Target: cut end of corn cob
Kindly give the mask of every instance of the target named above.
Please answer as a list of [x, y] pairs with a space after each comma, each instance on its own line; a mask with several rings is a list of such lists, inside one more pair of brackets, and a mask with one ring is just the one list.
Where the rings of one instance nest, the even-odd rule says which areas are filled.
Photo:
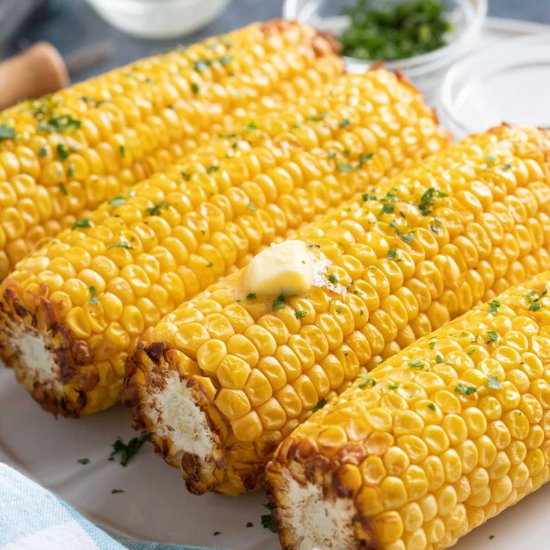
[[[202, 494], [219, 481], [219, 471], [224, 469], [224, 453], [223, 444], [225, 433], [220, 433], [218, 427], [211, 420], [207, 410], [212, 407], [215, 391], [208, 379], [194, 378], [190, 380], [183, 379], [178, 372], [178, 363], [181, 358], [177, 352], [170, 351], [165, 344], [157, 343], [147, 346], [140, 342], [135, 351], [128, 359], [126, 369], [132, 380], [123, 390], [122, 399], [126, 405], [135, 407], [134, 428], [146, 432], [149, 426], [156, 426], [151, 440], [157, 452], [172, 466], [182, 470], [189, 491], [194, 494]], [[144, 377], [147, 398], [143, 399], [141, 394], [143, 385], [135, 383], [137, 364], [140, 369], [138, 378]], [[241, 492], [246, 489], [241, 485]]]
[[550, 374], [550, 272], [545, 272], [478, 307], [411, 345], [369, 373], [369, 379], [356, 383], [294, 431], [282, 444], [267, 467], [268, 488], [275, 505], [282, 547], [293, 550], [374, 548], [381, 550], [398, 548], [441, 549], [454, 545], [458, 538], [528, 495], [550, 479]]
[[[502, 290], [550, 266], [550, 178], [547, 141], [539, 130], [503, 126], [481, 135], [474, 136], [365, 193], [359, 200], [342, 205], [338, 211], [298, 230], [297, 237], [329, 260], [324, 284], [304, 295], [266, 301], [256, 294], [242, 294], [242, 272], [223, 280], [174, 310], [145, 335], [142, 347], [134, 354], [127, 370], [127, 403], [136, 407], [136, 425], [147, 431], [163, 434], [152, 438], [168, 463], [180, 467], [192, 491], [214, 490], [232, 495], [257, 486], [273, 449], [317, 409], [387, 357]], [[177, 384], [195, 389], [186, 393], [180, 405], [187, 411], [191, 406], [187, 400], [194, 399], [211, 434], [199, 436], [210, 442], [205, 455], [193, 451], [184, 463], [183, 458], [196, 443], [171, 430], [181, 417], [178, 401], [152, 415], [167, 399], [162, 381], [169, 377], [171, 396], [178, 396]], [[157, 346], [162, 346], [163, 356], [150, 358]]]
[[[85, 342], [76, 339], [66, 325], [58, 323], [51, 303], [43, 297], [39, 297], [36, 309], [32, 312], [21, 303], [16, 294], [11, 288], [5, 288], [3, 296], [1, 317], [3, 321], [3, 336], [0, 350], [5, 362], [14, 368], [18, 379], [43, 409], [55, 415], [78, 417], [89, 406], [86, 392], [92, 392], [99, 382], [99, 375], [96, 368], [91, 364], [93, 357]], [[113, 388], [113, 392], [118, 392], [121, 388]]]

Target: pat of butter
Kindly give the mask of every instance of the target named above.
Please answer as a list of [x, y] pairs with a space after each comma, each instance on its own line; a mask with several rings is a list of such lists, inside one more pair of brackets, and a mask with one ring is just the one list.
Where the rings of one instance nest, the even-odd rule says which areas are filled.
[[246, 292], [263, 295], [290, 295], [305, 294], [311, 289], [313, 282], [314, 258], [304, 242], [297, 240], [288, 240], [278, 244], [272, 245], [255, 256], [246, 269], [243, 282]]

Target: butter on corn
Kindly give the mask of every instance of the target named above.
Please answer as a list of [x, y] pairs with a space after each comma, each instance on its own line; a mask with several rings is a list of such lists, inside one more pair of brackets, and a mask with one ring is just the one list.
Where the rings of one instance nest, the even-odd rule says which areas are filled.
[[328, 41], [311, 28], [295, 22], [274, 21], [263, 25], [255, 24], [222, 37], [209, 39], [199, 44], [140, 61], [42, 99], [25, 102], [0, 114], [0, 123], [5, 131], [0, 141], [0, 281], [18, 260], [95, 208], [99, 203], [125, 192], [133, 184], [168, 167], [188, 152], [230, 127], [248, 122], [264, 111], [274, 109], [282, 99], [298, 97], [339, 75], [343, 69]]
[[[229, 139], [212, 140], [208, 146], [185, 158], [170, 170], [135, 185], [131, 191], [113, 198], [34, 254], [22, 260], [0, 287], [0, 352], [6, 364], [15, 368], [17, 377], [44, 408], [58, 414], [78, 416], [107, 408], [119, 400], [127, 354], [133, 351], [140, 334], [158, 324], [162, 317], [215, 281], [249, 261], [262, 248], [356, 193], [447, 145], [447, 137], [414, 89], [389, 72], [375, 70], [366, 75], [346, 76], [274, 113], [261, 116], [230, 133]], [[228, 322], [219, 317], [222, 332]], [[203, 329], [197, 325], [199, 339]]]
[[[170, 313], [151, 329], [128, 361], [126, 402], [134, 407], [136, 427], [155, 434], [151, 437], [160, 455], [172, 466], [180, 468], [189, 489], [197, 494], [211, 489], [232, 495], [260, 486], [265, 466], [278, 444], [316, 410], [346, 389], [359, 376], [366, 388], [371, 382], [367, 372], [383, 360], [486, 299], [532, 275], [550, 267], [550, 143], [544, 130], [502, 126], [453, 146], [422, 164], [366, 191], [357, 201], [342, 205], [338, 211], [296, 231], [296, 237], [329, 260], [322, 287], [313, 286], [307, 295], [267, 300], [259, 296], [242, 297], [240, 273], [225, 279]], [[389, 412], [374, 412], [372, 422], [384, 426]], [[330, 437], [333, 428], [326, 427], [327, 446], [341, 441], [341, 431], [335, 431], [334, 443]], [[345, 410], [333, 416], [335, 427], [346, 420]], [[187, 424], [185, 413], [193, 409], [196, 420]], [[411, 372], [423, 369], [411, 357]], [[361, 430], [361, 424], [352, 424], [349, 429]]]
[[304, 241], [293, 239], [269, 246], [254, 257], [246, 268], [243, 277], [244, 293], [253, 299], [257, 297], [295, 295], [306, 294], [311, 288], [314, 281], [314, 270], [315, 258]]
[[550, 404], [550, 272], [545, 272], [480, 306], [394, 355], [302, 424], [282, 443], [267, 468], [267, 483], [273, 499], [283, 549], [306, 550], [317, 547], [329, 550], [369, 548], [380, 550], [408, 549], [437, 550], [452, 546], [457, 539], [514, 504], [550, 480], [550, 438], [548, 428]]

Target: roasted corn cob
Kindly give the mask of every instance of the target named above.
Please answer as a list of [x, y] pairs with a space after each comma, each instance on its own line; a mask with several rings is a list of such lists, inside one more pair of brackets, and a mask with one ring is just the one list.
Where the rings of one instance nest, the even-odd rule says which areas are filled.
[[343, 206], [337, 212], [296, 232], [304, 248], [302, 264], [315, 261], [324, 268], [309, 292], [295, 296], [261, 296], [246, 289], [247, 269], [227, 278], [173, 311], [147, 333], [128, 363], [125, 402], [135, 407], [135, 427], [151, 432], [157, 450], [169, 464], [181, 468], [189, 489], [198, 494], [210, 489], [232, 495], [258, 486], [267, 462], [277, 445], [318, 407], [347, 388], [358, 375], [409, 344], [510, 285], [550, 267], [550, 143], [544, 131], [503, 126], [473, 137], [364, 194], [360, 200]]
[[267, 467], [267, 482], [274, 499], [283, 547], [294, 550], [315, 548], [334, 549], [438, 550], [452, 546], [456, 540], [550, 480], [550, 272], [546, 272], [478, 307], [388, 359], [303, 424], [284, 441]]
[[210, 145], [207, 152], [195, 154], [173, 170], [135, 185], [129, 194], [117, 196], [37, 252], [21, 261], [1, 287], [2, 330], [0, 336], [1, 353], [6, 365], [15, 367], [18, 378], [47, 411], [67, 415], [90, 413], [109, 406], [118, 400], [122, 383], [125, 359], [142, 332], [160, 321], [161, 317], [231, 270], [270, 242], [359, 190], [447, 145], [447, 139], [416, 91], [389, 72], [375, 71], [363, 76], [349, 76], [276, 114], [259, 117], [239, 133], [231, 135], [232, 144], [226, 149], [225, 140]]
[[276, 106], [281, 98], [298, 96], [335, 78], [341, 71], [341, 65], [327, 41], [310, 28], [294, 23], [275, 22], [264, 25], [254, 25], [221, 38], [211, 39], [183, 51], [175, 51], [137, 63], [39, 100], [26, 102], [0, 114], [0, 280], [6, 276], [11, 266], [47, 238], [72, 225], [76, 218], [103, 201], [125, 191], [129, 186], [174, 162], [188, 150], [236, 123], [246, 122], [257, 113]]

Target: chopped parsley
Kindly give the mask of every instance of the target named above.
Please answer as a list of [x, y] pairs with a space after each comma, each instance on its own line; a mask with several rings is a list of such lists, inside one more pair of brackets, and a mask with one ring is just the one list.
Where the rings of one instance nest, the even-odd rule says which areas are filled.
[[398, 258], [398, 253], [397, 249], [393, 248], [390, 248], [387, 253], [387, 258], [390, 260], [394, 260]]
[[82, 465], [86, 465], [90, 463], [90, 459], [88, 458], [81, 458], [80, 460], [79, 458], [77, 462]]
[[433, 187], [431, 187], [422, 194], [418, 208], [423, 216], [426, 216], [431, 213], [431, 209], [434, 203], [435, 199], [444, 198], [448, 196], [447, 194]]
[[207, 174], [212, 174], [218, 171], [219, 170], [219, 166], [211, 166], [206, 170]]
[[498, 309], [501, 305], [500, 301], [494, 299], [489, 302], [489, 306], [488, 311], [490, 314], [495, 315], [498, 313]]
[[16, 137], [16, 131], [12, 128], [6, 125], [2, 124], [0, 124], [0, 139], [12, 139]]
[[255, 300], [257, 297], [258, 296], [254, 293], [250, 293], [246, 296], [247, 300]]
[[494, 389], [501, 389], [501, 385], [499, 380], [498, 377], [494, 375], [489, 375], [488, 378], [487, 384], [489, 388]]
[[342, 12], [350, 18], [350, 24], [339, 37], [343, 55], [371, 61], [376, 60], [390, 60], [406, 58], [436, 50], [447, 44], [449, 33], [453, 28], [445, 8], [446, 3], [441, 0], [411, 0], [394, 3], [382, 2], [369, 2], [369, 0], [354, 0]]
[[273, 301], [272, 306], [272, 311], [276, 312], [284, 308], [286, 304], [284, 295], [280, 295], [277, 299]]
[[56, 148], [57, 150], [58, 158], [62, 161], [66, 160], [69, 156], [69, 152], [67, 148], [64, 144], [60, 143], [59, 143]]
[[68, 164], [67, 173], [69, 177], [72, 177], [74, 174], [74, 166], [73, 162], [69, 162]]
[[504, 171], [510, 171], [508, 170], [512, 169], [512, 165], [508, 163], [506, 163], [500, 168]]
[[433, 350], [434, 348], [435, 350], [435, 340], [431, 340], [428, 345], [429, 349]]
[[393, 213], [395, 209], [395, 205], [392, 203], [391, 203], [387, 202], [389, 203], [384, 203], [381, 209], [380, 214], [387, 213], [391, 214], [392, 213]]
[[304, 310], [299, 310], [295, 312], [295, 318], [299, 320], [303, 318], [307, 315], [307, 312]]
[[409, 367], [413, 368], [424, 369], [424, 364], [420, 359], [416, 359], [408, 363]]
[[250, 528], [254, 526], [255, 525], [251, 522], [247, 522], [246, 524], [246, 528]]
[[461, 382], [459, 382], [455, 388], [454, 391], [459, 394], [468, 396], [471, 395], [477, 391], [477, 387], [467, 385]]
[[150, 439], [152, 432], [147, 432], [129, 440], [127, 444], [119, 437], [112, 446], [113, 448], [109, 460], [114, 460], [115, 456], [120, 455], [119, 458], [120, 464], [125, 468], [129, 462], [139, 451], [144, 443]]
[[545, 290], [539, 294], [536, 290], [531, 290], [527, 292], [526, 296], [529, 306], [528, 310], [532, 312], [538, 311], [542, 306], [541, 299], [547, 294], [547, 290]]
[[255, 121], [254, 120], [250, 120], [248, 124], [243, 127], [247, 130], [258, 130], [258, 127]]
[[52, 117], [46, 122], [39, 122], [37, 129], [40, 132], [46, 132], [50, 133], [63, 132], [70, 129], [79, 129], [81, 126], [81, 122], [70, 115], [62, 115], [58, 116]]
[[269, 530], [274, 533], [278, 532], [275, 520], [273, 516], [272, 512], [274, 505], [270, 503], [264, 505], [264, 507], [268, 509], [269, 513], [261, 516], [261, 523], [263, 528]]
[[338, 170], [339, 170], [345, 173], [350, 173], [354, 171], [356, 169], [353, 165], [346, 163], [341, 162], [337, 162], [336, 167], [337, 165]]
[[389, 390], [394, 390], [399, 388], [399, 384], [395, 383], [391, 383], [393, 384], [389, 384], [388, 387]]
[[486, 155], [484, 158], [485, 165], [492, 166], [497, 162], [497, 158], [495, 156], [491, 155]]
[[414, 239], [414, 232], [412, 231], [406, 234], [402, 233], [399, 229], [396, 229], [396, 235], [404, 242], [408, 244], [412, 242]]
[[436, 407], [434, 403], [428, 403], [427, 406], [430, 410], [435, 411], [436, 409]]
[[184, 180], [185, 181], [189, 181], [191, 177], [191, 175], [189, 173], [182, 171], [181, 170], [180, 174]]
[[72, 228], [72, 229], [83, 228], [88, 228], [92, 227], [91, 221], [87, 218], [84, 218], [77, 220], [73, 223]]
[[339, 281], [338, 277], [335, 273], [331, 273], [328, 277], [328, 281], [333, 284], [337, 284]]
[[327, 402], [326, 399], [322, 398], [323, 399], [320, 399], [318, 403], [313, 407], [312, 412], [313, 413], [317, 412], [319, 410], [325, 406]]
[[329, 151], [327, 154], [327, 158], [330, 160], [335, 158], [336, 156], [336, 152], [332, 151]]
[[486, 333], [488, 338], [487, 342], [488, 344], [493, 343], [498, 341], [499, 337], [499, 335], [497, 331], [493, 330], [490, 330]]
[[374, 387], [377, 383], [376, 379], [373, 378], [369, 376], [365, 373], [358, 374], [358, 378], [362, 380], [358, 387], [361, 389], [363, 389], [369, 386]]
[[247, 206], [248, 210], [250, 210], [252, 212], [256, 211], [256, 207], [254, 203], [253, 202], [249, 202]]
[[59, 184], [59, 189], [62, 195], [68, 196], [68, 192], [64, 184]]
[[38, 156], [41, 158], [43, 158], [47, 156], [49, 151], [47, 147], [45, 146], [41, 146], [38, 152]]
[[108, 201], [108, 204], [115, 207], [118, 207], [124, 204], [126, 200], [125, 196], [121, 195], [118, 195]]
[[212, 61], [208, 59], [199, 59], [193, 63], [193, 67], [195, 71], [199, 72], [203, 72], [204, 71], [211, 65]]
[[120, 489], [112, 489], [111, 494], [120, 494], [125, 492], [124, 490]]
[[346, 118], [339, 122], [339, 128], [343, 129], [344, 128], [348, 127], [350, 124], [350, 122], [348, 118]]
[[124, 241], [121, 242], [117, 242], [111, 243], [108, 247], [108, 249], [115, 248], [122, 248], [128, 250], [134, 249], [133, 248], [128, 242]]
[[161, 211], [164, 207], [166, 209], [170, 207], [170, 205], [165, 201], [158, 201], [153, 207], [149, 207], [146, 209], [148, 214], [152, 216], [159, 216], [161, 215]]
[[439, 354], [437, 354], [436, 357], [436, 363], [439, 364], [443, 362], [443, 357]]

